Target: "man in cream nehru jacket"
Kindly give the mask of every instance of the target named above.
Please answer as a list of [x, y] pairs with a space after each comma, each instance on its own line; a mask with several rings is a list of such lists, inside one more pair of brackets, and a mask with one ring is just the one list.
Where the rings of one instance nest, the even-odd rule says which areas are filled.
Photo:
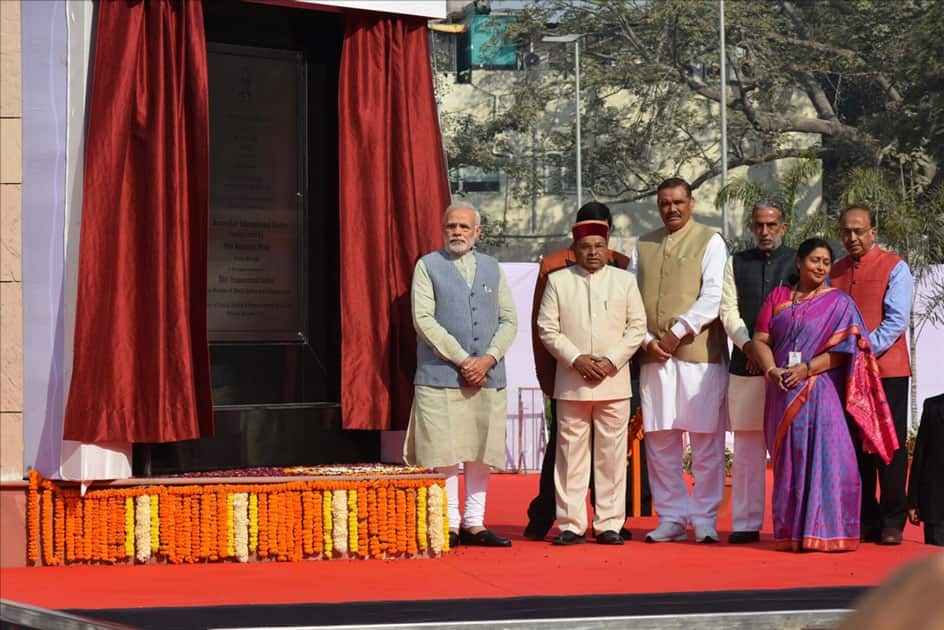
[[623, 545], [619, 531], [625, 520], [627, 434], [631, 392], [629, 360], [642, 342], [646, 331], [645, 316], [635, 278], [628, 272], [608, 265], [608, 224], [604, 221], [582, 221], [573, 227], [573, 250], [577, 264], [549, 274], [537, 321], [541, 341], [557, 362], [554, 391], [558, 418], [557, 453], [554, 476], [558, 524], [561, 532], [552, 542], [558, 546], [583, 543], [588, 526], [586, 498], [591, 462], [590, 453], [592, 429], [593, 466], [595, 498], [593, 530], [598, 544]]
[[[695, 201], [689, 184], [681, 178], [669, 178], [657, 187], [657, 205], [664, 227], [640, 237], [631, 258], [630, 271], [635, 272], [646, 313], [648, 330], [641, 359], [640, 386], [648, 469], [654, 508], [659, 516], [659, 526], [646, 536], [647, 543], [687, 540], [687, 524], [692, 524], [697, 543], [718, 543], [717, 510], [722, 497], [725, 476], [724, 437], [727, 426], [727, 340], [719, 318], [724, 266], [728, 249], [719, 233], [691, 219]], [[692, 472], [697, 481], [690, 496], [682, 473], [683, 435], [687, 431], [692, 451]]]

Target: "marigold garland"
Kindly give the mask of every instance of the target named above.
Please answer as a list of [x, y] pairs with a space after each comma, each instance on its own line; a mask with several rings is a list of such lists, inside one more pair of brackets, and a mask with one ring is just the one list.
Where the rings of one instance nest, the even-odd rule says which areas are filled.
[[389, 525], [388, 529], [387, 552], [390, 554], [395, 554], [399, 551], [398, 546], [398, 533], [399, 527], [397, 495], [397, 490], [393, 488], [387, 488], [388, 511], [387, 516]]
[[76, 499], [70, 496], [66, 498], [65, 504], [66, 518], [66, 530], [65, 534], [66, 540], [66, 561], [70, 563], [75, 562], [77, 557], [76, 554], [77, 543], [76, 522], [74, 516], [78, 503]]
[[407, 533], [406, 518], [407, 514], [406, 499], [406, 490], [398, 488], [394, 490], [395, 494], [396, 524], [396, 536], [395, 549], [397, 553], [402, 554], [406, 552], [407, 548]]
[[160, 526], [159, 503], [159, 494], [152, 494], [144, 496], [148, 496], [148, 509], [151, 516], [150, 523], [150, 538], [151, 548], [150, 552], [153, 554], [158, 553], [160, 548]]
[[392, 520], [392, 515], [388, 513], [387, 489], [384, 485], [378, 488], [377, 495], [376, 507], [378, 515], [379, 541], [380, 546], [378, 555], [387, 551], [389, 543], [390, 529], [390, 520]]
[[416, 489], [410, 488], [406, 490], [406, 515], [405, 519], [406, 531], [406, 553], [411, 556], [416, 554], [417, 550], [416, 521], [417, 521], [416, 514], [417, 509], [416, 502]]
[[[209, 495], [202, 494], [191, 497], [191, 517], [192, 523], [197, 523], [201, 534], [205, 529], [209, 529], [208, 524], [203, 521], [201, 517], [203, 510], [202, 506], [204, 498]], [[194, 533], [191, 526], [191, 551], [188, 562], [194, 563], [201, 559], [202, 543], [201, 535]]]
[[[129, 496], [125, 498], [125, 522], [124, 557], [130, 557], [135, 556], [135, 498]], [[150, 544], [149, 539], [147, 543], [149, 548]], [[147, 529], [149, 535], [149, 526]]]
[[146, 486], [124, 488], [92, 487], [83, 495], [72, 485], [44, 479], [31, 472], [27, 502], [27, 556], [31, 563], [51, 565], [81, 562], [119, 562], [146, 563], [155, 559], [177, 563], [229, 559], [247, 562], [254, 551], [258, 558], [274, 557], [280, 560], [299, 560], [306, 557], [412, 555], [430, 550], [436, 554], [449, 547], [444, 534], [448, 529], [441, 481], [433, 478], [392, 478], [288, 481], [284, 483]]
[[215, 554], [218, 558], [232, 557], [232, 546], [231, 542], [232, 518], [231, 506], [228, 493], [224, 491], [223, 486], [217, 486], [215, 494], [216, 516], [216, 528], [217, 538]]
[[256, 493], [258, 503], [257, 518], [257, 526], [258, 530], [257, 537], [257, 555], [261, 558], [266, 558], [269, 554], [269, 545], [268, 504], [268, 494], [263, 492]]
[[357, 515], [358, 547], [357, 552], [359, 557], [363, 558], [367, 556], [369, 549], [367, 496], [369, 491], [365, 489], [361, 489], [357, 494]]
[[353, 555], [357, 555], [359, 548], [359, 536], [357, 502], [357, 497], [358, 493], [356, 489], [352, 489], [348, 491], [348, 499], [347, 503], [348, 513], [348, 546], [349, 552]]
[[234, 502], [235, 498], [233, 494], [226, 494], [226, 508], [225, 513], [226, 533], [225, 546], [226, 552], [225, 557], [233, 557], [235, 554], [235, 515]]
[[428, 492], [426, 487], [421, 487], [417, 489], [417, 540], [418, 546], [421, 551], [426, 551], [428, 544], [428, 534], [427, 529], [428, 525], [427, 518], [428, 510], [427, 512]]
[[313, 492], [312, 497], [312, 516], [311, 523], [312, 545], [312, 554], [316, 556], [322, 555], [324, 548], [323, 508], [323, 493], [319, 492]]
[[380, 510], [378, 506], [378, 488], [370, 488], [368, 496], [368, 520], [369, 542], [369, 551], [371, 556], [376, 558], [381, 556], [380, 531], [379, 520], [380, 522]]
[[249, 528], [248, 535], [248, 550], [253, 553], [256, 552], [258, 544], [259, 523], [258, 500], [258, 496], [256, 493], [248, 494], [248, 524]]
[[323, 536], [324, 542], [323, 555], [328, 558], [332, 557], [333, 539], [332, 504], [332, 494], [330, 490], [325, 490], [322, 498], [323, 507], [322, 511], [323, 527]]
[[40, 559], [40, 543], [39, 539], [40, 521], [40, 498], [38, 490], [38, 486], [40, 478], [37, 472], [32, 470], [29, 473], [29, 479], [27, 509], [27, 558], [30, 563], [37, 563]]

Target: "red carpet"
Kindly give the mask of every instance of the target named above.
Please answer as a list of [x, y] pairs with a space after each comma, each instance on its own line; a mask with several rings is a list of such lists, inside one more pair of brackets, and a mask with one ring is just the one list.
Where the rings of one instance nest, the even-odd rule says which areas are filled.
[[[47, 608], [74, 609], [316, 603], [467, 598], [652, 593], [875, 585], [904, 564], [941, 551], [919, 543], [921, 531], [908, 525], [904, 544], [894, 548], [865, 543], [855, 552], [838, 554], [774, 552], [771, 547], [769, 519], [761, 543], [753, 545], [701, 545], [693, 543], [644, 544], [641, 540], [657, 519], [643, 518], [629, 520], [635, 540], [619, 548], [591, 544], [562, 548], [521, 538], [527, 504], [537, 490], [538, 475], [493, 475], [490, 489], [487, 521], [494, 530], [515, 539], [512, 549], [460, 548], [439, 560], [376, 561], [368, 560], [238, 564], [50, 567], [0, 569], [0, 597]], [[730, 530], [730, 517], [725, 513], [719, 524], [724, 540]]]

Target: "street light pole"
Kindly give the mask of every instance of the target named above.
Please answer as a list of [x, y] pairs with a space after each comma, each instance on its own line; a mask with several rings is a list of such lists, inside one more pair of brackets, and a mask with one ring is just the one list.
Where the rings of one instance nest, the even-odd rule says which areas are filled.
[[582, 155], [581, 132], [581, 102], [580, 79], [580, 53], [579, 38], [574, 40], [575, 66], [575, 80], [576, 142], [576, 172], [577, 204], [578, 208], [582, 207]]
[[[726, 112], [727, 83], [725, 29], [724, 0], [720, 0], [720, 20], [719, 24], [720, 38], [720, 109], [721, 139], [721, 165], [722, 187], [726, 187], [728, 182], [727, 141]], [[726, 239], [729, 234], [729, 226], [728, 205], [726, 200], [722, 206], [722, 234]]]
[[578, 208], [582, 206], [582, 158], [581, 135], [581, 110], [580, 87], [580, 52], [579, 41], [583, 34], [567, 34], [565, 35], [546, 36], [542, 38], [542, 42], [555, 43], [574, 43], [575, 65], [575, 90], [576, 134], [576, 174], [577, 202]]

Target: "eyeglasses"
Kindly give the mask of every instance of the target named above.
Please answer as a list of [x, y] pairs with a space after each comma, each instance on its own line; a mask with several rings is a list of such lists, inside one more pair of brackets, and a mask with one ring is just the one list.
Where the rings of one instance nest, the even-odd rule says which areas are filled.
[[875, 229], [871, 227], [869, 228], [861, 228], [841, 229], [839, 234], [843, 237], [848, 237], [855, 236], [861, 238], [870, 232]]

